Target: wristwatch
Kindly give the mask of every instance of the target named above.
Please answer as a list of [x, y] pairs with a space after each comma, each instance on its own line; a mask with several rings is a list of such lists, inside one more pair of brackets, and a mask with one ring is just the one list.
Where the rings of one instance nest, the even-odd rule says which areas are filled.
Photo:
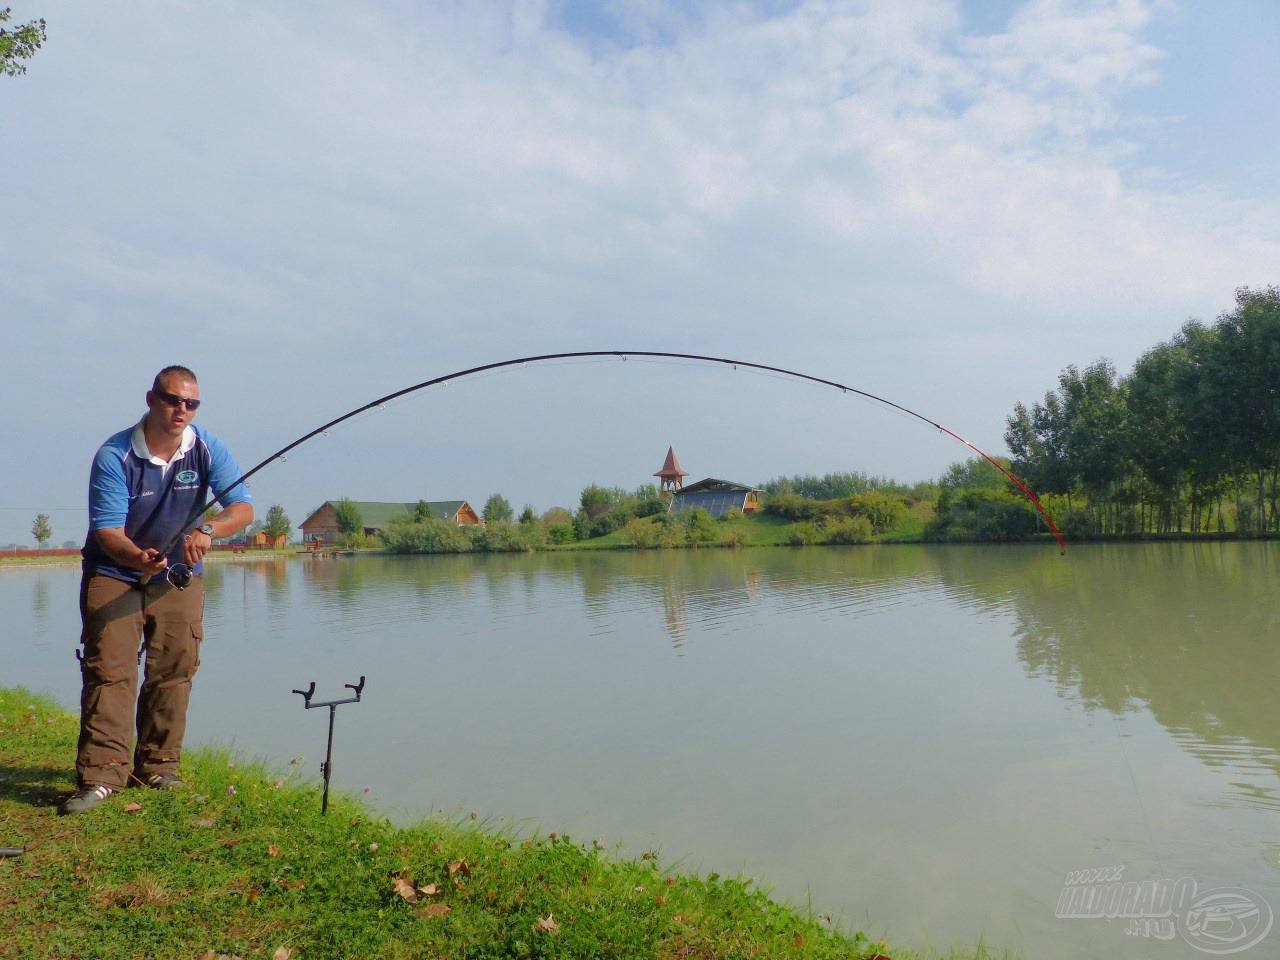
[[201, 524], [198, 528], [199, 531], [206, 534], [212, 539], [214, 538], [214, 529], [212, 525], [206, 522]]

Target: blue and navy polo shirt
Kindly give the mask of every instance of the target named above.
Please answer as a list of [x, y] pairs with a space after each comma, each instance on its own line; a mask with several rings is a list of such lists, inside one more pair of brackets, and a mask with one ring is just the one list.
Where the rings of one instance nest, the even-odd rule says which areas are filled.
[[[226, 489], [241, 477], [240, 467], [224, 443], [207, 431], [188, 425], [184, 430], [179, 450], [167, 463], [149, 452], [141, 422], [112, 436], [98, 449], [91, 471], [89, 494], [89, 533], [82, 553], [87, 571], [129, 582], [140, 582], [143, 573], [136, 569], [119, 565], [99, 547], [94, 530], [123, 527], [126, 536], [141, 548], [162, 549], [173, 537], [199, 523], [197, 512], [215, 493], [221, 506], [253, 501], [244, 483]], [[168, 556], [170, 565], [183, 562], [183, 541], [180, 535]]]

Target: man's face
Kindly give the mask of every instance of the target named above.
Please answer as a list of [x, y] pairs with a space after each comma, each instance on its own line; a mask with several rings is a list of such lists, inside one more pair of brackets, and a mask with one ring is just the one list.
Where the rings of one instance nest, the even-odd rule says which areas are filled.
[[199, 387], [195, 382], [181, 376], [170, 374], [161, 379], [161, 390], [152, 390], [147, 392], [146, 398], [149, 410], [148, 420], [154, 427], [171, 436], [180, 436], [184, 429], [194, 418], [196, 411], [188, 408], [188, 404], [181, 401], [199, 401]]

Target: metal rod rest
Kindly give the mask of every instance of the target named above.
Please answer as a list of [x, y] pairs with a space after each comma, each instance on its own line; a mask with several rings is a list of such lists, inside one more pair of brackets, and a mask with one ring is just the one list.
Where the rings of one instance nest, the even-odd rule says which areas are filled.
[[344, 684], [347, 688], [354, 691], [354, 696], [343, 699], [320, 702], [312, 702], [316, 684], [312, 681], [306, 691], [295, 689], [291, 692], [303, 696], [305, 709], [329, 707], [328, 735], [325, 760], [320, 764], [324, 784], [322, 800], [322, 814], [327, 814], [329, 788], [332, 771], [332, 753], [334, 722], [337, 705], [360, 702], [366, 678], [362, 674], [357, 684]]

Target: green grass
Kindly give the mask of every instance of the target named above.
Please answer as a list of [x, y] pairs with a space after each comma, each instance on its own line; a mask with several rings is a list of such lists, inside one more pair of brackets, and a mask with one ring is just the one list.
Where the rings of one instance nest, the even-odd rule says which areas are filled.
[[[184, 761], [185, 792], [127, 790], [88, 814], [58, 819], [54, 807], [72, 788], [71, 760], [78, 725], [74, 717], [20, 688], [0, 691], [0, 846], [27, 847], [20, 857], [0, 860], [0, 958], [239, 958], [596, 957], [684, 958], [913, 956], [769, 899], [750, 879], [669, 872], [651, 852], [632, 859], [555, 834], [522, 837], [484, 822], [430, 819], [405, 827], [394, 826], [355, 798], [331, 796], [330, 813], [322, 817], [318, 787], [214, 749], [189, 752]], [[981, 946], [961, 956], [988, 957]]]

